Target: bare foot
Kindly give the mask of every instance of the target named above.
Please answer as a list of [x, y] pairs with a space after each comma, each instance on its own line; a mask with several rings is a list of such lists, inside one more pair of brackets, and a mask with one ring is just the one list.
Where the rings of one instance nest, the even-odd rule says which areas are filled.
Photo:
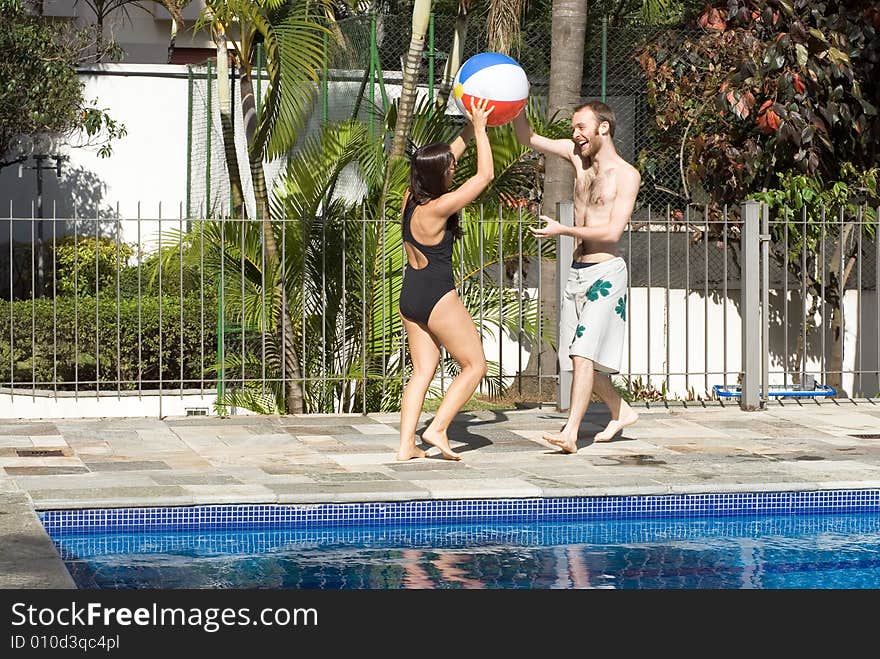
[[562, 449], [566, 453], [572, 454], [577, 453], [578, 449], [576, 443], [577, 437], [561, 433], [559, 434], [546, 434], [542, 436], [544, 440]]
[[405, 461], [410, 459], [427, 457], [424, 450], [420, 449], [415, 445], [415, 441], [412, 441], [411, 443], [405, 446], [402, 444], [398, 451], [397, 456], [397, 461]]
[[456, 461], [461, 460], [462, 457], [452, 451], [449, 445], [447, 436], [445, 432], [441, 433], [427, 429], [422, 433], [422, 440], [426, 443], [439, 449], [442, 455], [447, 458]]
[[624, 428], [635, 423], [638, 419], [640, 415], [630, 408], [623, 412], [620, 418], [615, 420], [611, 420], [603, 431], [595, 435], [594, 442], [606, 442], [611, 441], [614, 436]]
[[416, 437], [411, 437], [409, 442], [400, 442], [400, 447], [397, 451], [397, 462], [403, 462], [417, 458], [425, 458], [425, 452], [416, 445]]

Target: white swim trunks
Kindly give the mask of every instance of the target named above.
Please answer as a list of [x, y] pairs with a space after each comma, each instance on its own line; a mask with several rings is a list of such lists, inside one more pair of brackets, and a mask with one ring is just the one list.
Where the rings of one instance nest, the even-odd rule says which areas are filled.
[[610, 260], [570, 269], [560, 312], [560, 339], [558, 352], [561, 369], [567, 371], [573, 370], [572, 355], [592, 360], [597, 370], [609, 374], [617, 374], [620, 368], [625, 340], [627, 305], [627, 287], [628, 275], [626, 263], [620, 256]]

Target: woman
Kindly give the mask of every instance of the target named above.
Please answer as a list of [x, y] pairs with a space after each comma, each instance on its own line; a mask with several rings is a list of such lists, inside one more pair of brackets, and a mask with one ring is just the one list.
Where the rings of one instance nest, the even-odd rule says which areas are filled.
[[[455, 288], [452, 266], [453, 241], [462, 236], [458, 212], [480, 196], [494, 177], [493, 159], [486, 129], [487, 119], [493, 108], [487, 109], [486, 99], [471, 105], [470, 123], [450, 144], [438, 143], [420, 147], [412, 156], [409, 189], [404, 197], [403, 220], [403, 237], [407, 260], [399, 304], [399, 310], [407, 335], [414, 372], [402, 393], [400, 443], [397, 458], [401, 461], [424, 457], [426, 452], [418, 448], [415, 433], [425, 396], [439, 362], [441, 344], [460, 366], [460, 372], [450, 385], [440, 406], [421, 440], [439, 449], [444, 457], [455, 460], [461, 459], [449, 446], [447, 430], [454, 417], [472, 395], [487, 369], [480, 336]], [[457, 161], [464, 151], [472, 135], [477, 139], [477, 171], [455, 190], [450, 190]]]

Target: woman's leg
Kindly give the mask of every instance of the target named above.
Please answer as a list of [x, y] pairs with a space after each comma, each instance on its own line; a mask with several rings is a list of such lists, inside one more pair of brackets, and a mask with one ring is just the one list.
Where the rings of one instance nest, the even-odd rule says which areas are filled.
[[415, 433], [427, 390], [436, 371], [440, 356], [439, 344], [424, 327], [401, 316], [406, 332], [414, 371], [403, 392], [401, 407], [400, 436], [400, 445], [397, 456], [398, 460], [403, 461], [413, 458], [424, 457], [426, 453], [417, 447]]
[[487, 371], [487, 367], [480, 336], [468, 312], [455, 291], [450, 291], [436, 305], [429, 319], [428, 329], [447, 350], [460, 366], [462, 370], [450, 385], [438, 410], [422, 437], [423, 441], [438, 447], [445, 456], [459, 458], [449, 448], [447, 429], [455, 416], [470, 398]]

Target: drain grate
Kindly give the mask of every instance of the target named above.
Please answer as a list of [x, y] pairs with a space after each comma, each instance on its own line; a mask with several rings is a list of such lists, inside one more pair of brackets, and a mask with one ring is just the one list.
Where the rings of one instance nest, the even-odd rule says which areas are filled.
[[862, 439], [880, 439], [880, 434], [876, 433], [872, 433], [868, 434], [851, 434], [850, 436], [855, 438]]
[[18, 457], [63, 457], [64, 453], [62, 449], [16, 449], [16, 453]]

